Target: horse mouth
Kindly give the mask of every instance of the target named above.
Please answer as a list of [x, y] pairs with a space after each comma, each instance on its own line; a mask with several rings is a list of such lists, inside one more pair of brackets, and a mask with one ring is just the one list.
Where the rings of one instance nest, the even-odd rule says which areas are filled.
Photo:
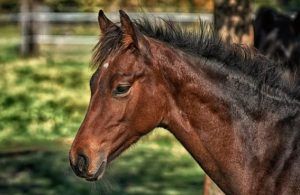
[[120, 154], [126, 147], [122, 146], [124, 147], [121, 147], [116, 150], [111, 154], [107, 160], [103, 160], [96, 173], [91, 177], [84, 178], [88, 181], [95, 181], [100, 180], [103, 176], [105, 172], [107, 164], [111, 162], [113, 160], [118, 156], [120, 155]]
[[92, 177], [86, 178], [87, 181], [96, 181], [102, 178], [104, 174], [106, 169], [107, 161], [105, 160], [103, 161], [102, 162], [97, 171]]

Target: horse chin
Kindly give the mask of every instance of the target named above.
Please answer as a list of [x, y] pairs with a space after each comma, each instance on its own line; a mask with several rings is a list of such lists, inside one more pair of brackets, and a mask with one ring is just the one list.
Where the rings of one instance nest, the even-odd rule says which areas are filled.
[[104, 162], [103, 160], [97, 171], [92, 177], [86, 178], [87, 181], [95, 181], [100, 180], [103, 176], [105, 172], [107, 164], [107, 163], [106, 159]]

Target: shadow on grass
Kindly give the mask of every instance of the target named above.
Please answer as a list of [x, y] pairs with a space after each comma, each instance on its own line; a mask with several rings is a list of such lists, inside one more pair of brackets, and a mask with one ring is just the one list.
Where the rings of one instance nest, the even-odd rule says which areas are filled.
[[69, 166], [67, 151], [31, 151], [15, 153], [0, 154], [0, 165], [2, 168], [0, 174], [0, 194], [82, 194], [105, 194], [118, 195], [127, 194], [134, 195], [141, 194], [158, 195], [201, 194], [203, 183], [203, 173], [188, 155], [176, 155], [171, 152], [172, 147], [153, 147], [149, 145], [142, 144], [128, 152], [110, 165], [104, 178], [98, 182], [90, 183], [75, 176]]

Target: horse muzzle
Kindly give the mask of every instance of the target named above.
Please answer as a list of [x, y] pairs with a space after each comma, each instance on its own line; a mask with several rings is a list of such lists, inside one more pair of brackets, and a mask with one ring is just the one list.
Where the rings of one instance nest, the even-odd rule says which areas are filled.
[[85, 178], [86, 180], [91, 181], [95, 181], [101, 179], [105, 172], [107, 164], [107, 160], [101, 152], [99, 156], [98, 155], [98, 160], [94, 160], [90, 158], [86, 155], [82, 153], [77, 154], [79, 155], [74, 154], [72, 155], [70, 151], [70, 155], [69, 157], [70, 161], [70, 165], [75, 174], [79, 177]]

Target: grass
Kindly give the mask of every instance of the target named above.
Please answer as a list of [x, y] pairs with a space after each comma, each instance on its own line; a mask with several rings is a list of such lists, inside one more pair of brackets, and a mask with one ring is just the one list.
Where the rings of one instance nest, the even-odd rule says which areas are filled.
[[[202, 194], [203, 178], [204, 173], [190, 156], [175, 139], [172, 135], [162, 129], [158, 129], [140, 141], [112, 163], [102, 181], [90, 183], [76, 177], [70, 169], [68, 159], [68, 151], [71, 142], [85, 114], [90, 94], [88, 84], [89, 78], [92, 73], [88, 66], [91, 54], [92, 46], [42, 46], [40, 57], [32, 58], [21, 58], [18, 53], [18, 38], [14, 36], [0, 37], [0, 71], [1, 75], [0, 84], [0, 162], [1, 169], [0, 176], [0, 194], [109, 194], [126, 194], [130, 195], [145, 194], [173, 195], [186, 194]], [[0, 34], [12, 33], [11, 27], [0, 29]]]
[[143, 140], [110, 165], [103, 180], [94, 183], [90, 183], [76, 177], [72, 172], [68, 164], [67, 153], [65, 149], [57, 150], [36, 150], [22, 154], [12, 155], [0, 155], [0, 163], [2, 170], [0, 173], [0, 194], [106, 194], [117, 195], [124, 194], [137, 195], [141, 194], [146, 195], [160, 195], [202, 194], [203, 177], [203, 173], [198, 166], [174, 140], [170, 139], [169, 133], [159, 132], [151, 135], [145, 140]]

